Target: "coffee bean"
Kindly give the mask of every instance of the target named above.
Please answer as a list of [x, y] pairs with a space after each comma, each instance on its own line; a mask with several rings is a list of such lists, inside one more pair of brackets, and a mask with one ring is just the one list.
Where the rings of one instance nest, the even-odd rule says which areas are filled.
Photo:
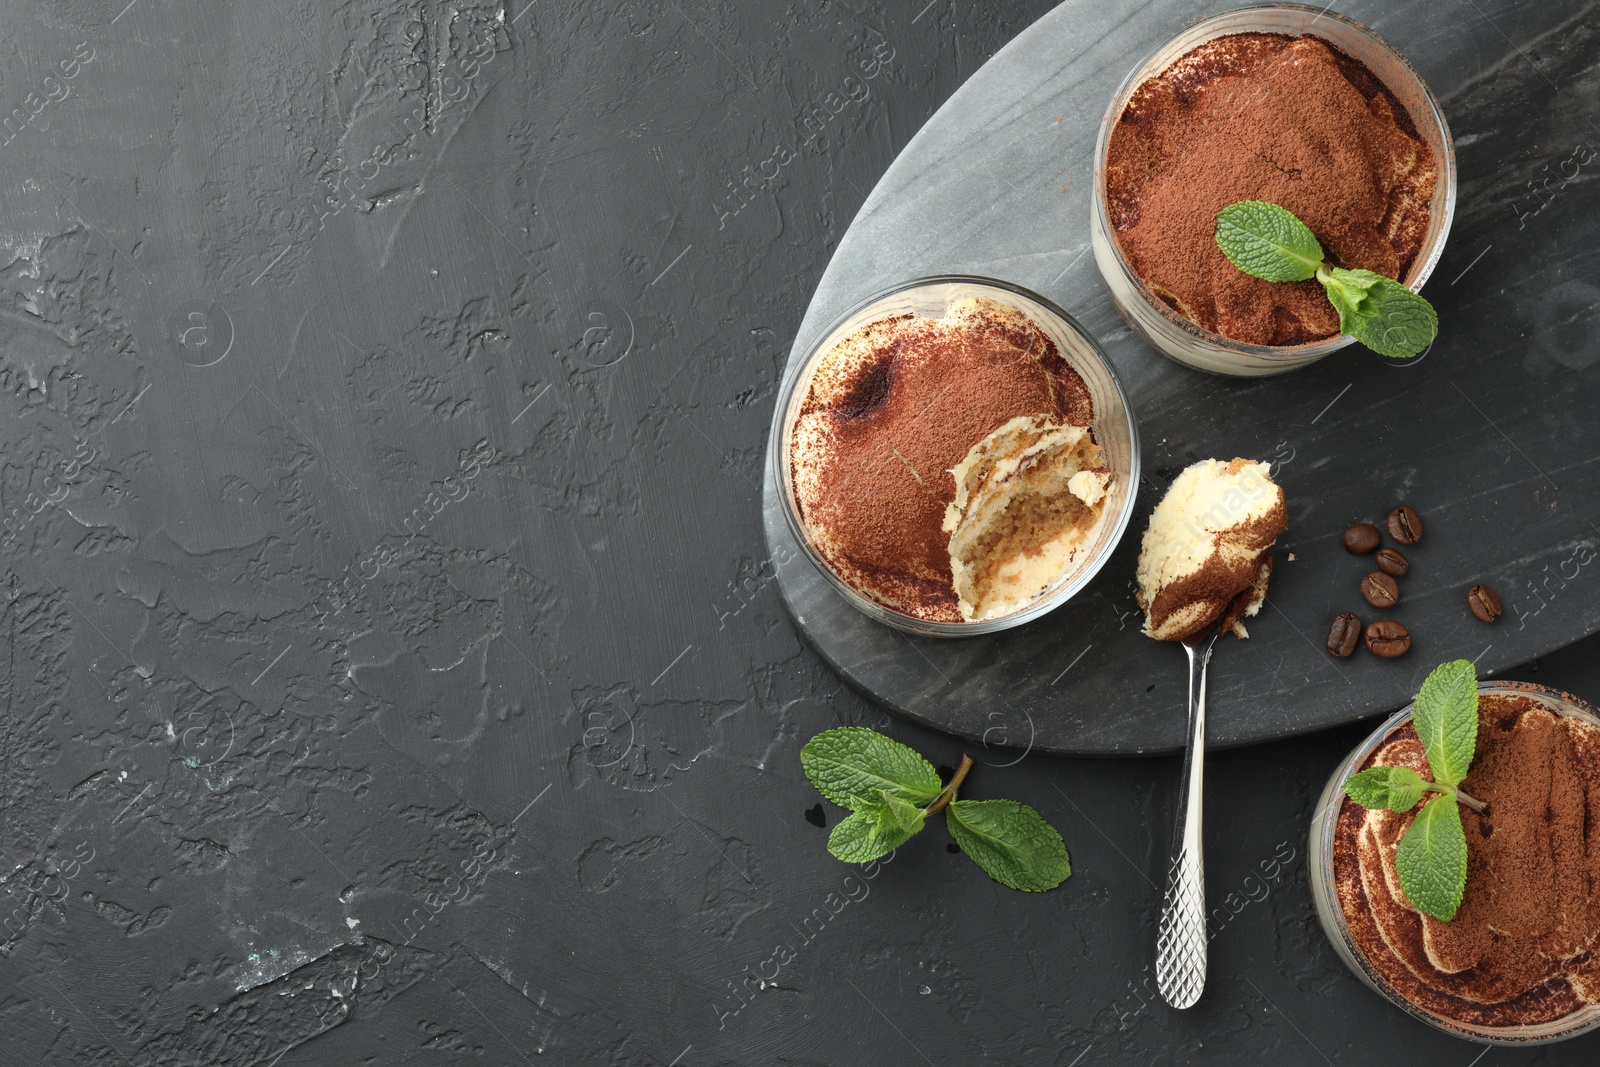
[[1341, 658], [1349, 657], [1356, 648], [1361, 636], [1361, 621], [1354, 613], [1344, 612], [1335, 616], [1330, 627], [1326, 641], [1326, 648], [1331, 655]]
[[1502, 603], [1497, 594], [1489, 586], [1478, 584], [1470, 589], [1468, 597], [1469, 608], [1476, 617], [1485, 623], [1493, 623], [1503, 612]]
[[1372, 571], [1362, 580], [1361, 591], [1363, 598], [1374, 607], [1385, 608], [1391, 606], [1398, 601], [1400, 595], [1398, 584], [1393, 577], [1380, 571]]
[[1421, 540], [1423, 532], [1422, 520], [1416, 511], [1408, 506], [1402, 505], [1390, 513], [1387, 520], [1387, 525], [1391, 538], [1401, 545], [1409, 546], [1414, 545]]
[[1409, 562], [1397, 549], [1386, 547], [1378, 551], [1375, 558], [1375, 563], [1378, 569], [1389, 576], [1396, 578], [1404, 577], [1409, 572]]
[[1411, 636], [1402, 624], [1389, 620], [1381, 620], [1367, 625], [1364, 636], [1366, 646], [1370, 652], [1382, 658], [1394, 658], [1405, 654], [1411, 646]]
[[1371, 552], [1378, 547], [1381, 537], [1379, 530], [1371, 524], [1363, 523], [1349, 526], [1343, 534], [1343, 544], [1346, 550], [1353, 554], [1363, 554]]

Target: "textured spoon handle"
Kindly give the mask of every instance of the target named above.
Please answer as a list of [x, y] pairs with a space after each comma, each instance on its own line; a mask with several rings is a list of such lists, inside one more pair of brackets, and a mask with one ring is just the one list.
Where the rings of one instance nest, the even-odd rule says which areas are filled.
[[1175, 1008], [1188, 1008], [1198, 1000], [1204, 988], [1207, 963], [1203, 861], [1197, 841], [1192, 850], [1186, 842], [1179, 850], [1172, 867], [1165, 896], [1158, 940], [1157, 969], [1157, 985], [1164, 999]]
[[1202, 820], [1202, 803], [1204, 770], [1206, 669], [1216, 635], [1194, 645], [1184, 645], [1189, 657], [1189, 741], [1184, 767], [1176, 836], [1178, 843], [1169, 875], [1157, 943], [1157, 986], [1165, 1000], [1175, 1008], [1189, 1008], [1200, 998], [1205, 982], [1207, 959]]

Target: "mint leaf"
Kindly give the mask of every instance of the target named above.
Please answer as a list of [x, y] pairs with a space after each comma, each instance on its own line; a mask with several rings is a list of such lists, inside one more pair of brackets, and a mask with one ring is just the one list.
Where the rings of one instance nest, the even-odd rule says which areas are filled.
[[1316, 277], [1323, 286], [1328, 298], [1340, 315], [1340, 330], [1342, 334], [1353, 336], [1361, 317], [1360, 309], [1374, 282], [1367, 279], [1381, 280], [1381, 276], [1369, 271], [1352, 271], [1324, 266], [1317, 271]]
[[1459, 786], [1466, 777], [1475, 752], [1478, 727], [1478, 689], [1473, 664], [1465, 659], [1443, 663], [1429, 674], [1418, 693], [1413, 708], [1413, 723], [1436, 782], [1452, 787]]
[[837, 858], [847, 863], [865, 863], [881, 857], [896, 848], [912, 835], [908, 833], [898, 835], [887, 832], [870, 813], [853, 813], [836, 825], [829, 838], [828, 851]]
[[1310, 229], [1292, 213], [1277, 205], [1260, 201], [1242, 201], [1229, 206], [1218, 213], [1215, 237], [1217, 244], [1233, 264], [1243, 272], [1270, 282], [1300, 281], [1313, 277], [1324, 258], [1322, 247]]
[[859, 727], [844, 727], [827, 731], [812, 738], [802, 749], [801, 762], [808, 779], [826, 798], [842, 807], [851, 808], [853, 798], [875, 798], [880, 791], [914, 804], [928, 804], [940, 793], [942, 784], [934, 766], [914, 750], [870, 729]]
[[876, 800], [867, 800], [858, 796], [849, 798], [855, 812], [839, 823], [830, 835], [828, 846], [830, 853], [845, 862], [864, 863], [880, 857], [903, 844], [923, 828], [925, 821], [922, 809], [883, 790], [878, 790]]
[[1426, 784], [1421, 775], [1413, 769], [1404, 767], [1376, 766], [1359, 773], [1346, 780], [1343, 787], [1345, 793], [1359, 804], [1368, 808], [1384, 808], [1398, 812], [1406, 812], [1415, 806], [1423, 794]]
[[[1428, 301], [1399, 283], [1369, 271], [1332, 268], [1317, 273], [1340, 316], [1342, 333], [1353, 336], [1369, 349], [1392, 358], [1411, 358], [1423, 351], [1436, 337], [1438, 330], [1437, 314]], [[1349, 305], [1349, 294], [1358, 289], [1363, 293], [1360, 301]]]
[[925, 818], [925, 811], [913, 804], [883, 790], [879, 790], [877, 799], [854, 810], [870, 810], [877, 816], [885, 831], [897, 833], [904, 832], [907, 836], [921, 829]]
[[1011, 888], [1037, 892], [1055, 888], [1071, 875], [1070, 859], [1061, 836], [1030, 806], [1010, 800], [955, 800], [946, 809], [948, 830], [960, 848], [995, 880]]
[[1402, 890], [1410, 903], [1420, 911], [1436, 919], [1447, 921], [1453, 918], [1461, 902], [1467, 875], [1467, 844], [1456, 798], [1450, 795], [1439, 795], [1426, 804], [1400, 839], [1396, 853], [1396, 868]]

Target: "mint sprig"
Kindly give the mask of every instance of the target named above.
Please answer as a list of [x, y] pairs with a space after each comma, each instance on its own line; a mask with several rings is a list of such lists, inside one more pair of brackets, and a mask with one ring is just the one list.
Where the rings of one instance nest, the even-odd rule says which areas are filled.
[[1412, 721], [1427, 760], [1432, 782], [1412, 768], [1376, 766], [1349, 777], [1344, 784], [1344, 793], [1361, 806], [1409, 813], [1427, 792], [1440, 793], [1423, 806], [1399, 839], [1396, 855], [1396, 868], [1402, 891], [1414, 907], [1433, 918], [1448, 921], [1454, 917], [1464, 893], [1468, 862], [1467, 845], [1459, 804], [1481, 812], [1487, 807], [1458, 788], [1467, 776], [1475, 751], [1479, 720], [1477, 683], [1473, 664], [1463, 659], [1440, 664], [1425, 680], [1414, 702]]
[[1055, 888], [1071, 875], [1070, 859], [1060, 834], [1029, 805], [1007, 800], [960, 800], [957, 794], [974, 761], [966, 755], [948, 783], [942, 784], [935, 768], [916, 751], [870, 729], [846, 726], [817, 735], [802, 748], [801, 763], [808, 778], [827, 799], [852, 812], [833, 829], [828, 842], [829, 853], [846, 862], [867, 863], [897, 848], [923, 829], [929, 816], [945, 811], [947, 829], [959, 847], [995, 880], [1011, 888], [1037, 892]]
[[1271, 282], [1301, 281], [1316, 277], [1340, 316], [1340, 333], [1354, 337], [1375, 352], [1393, 358], [1411, 358], [1425, 350], [1438, 333], [1438, 318], [1429, 302], [1400, 283], [1367, 270], [1351, 270], [1327, 265], [1321, 243], [1300, 219], [1283, 207], [1263, 201], [1238, 201], [1218, 213], [1215, 238], [1219, 247], [1236, 267], [1247, 274]]

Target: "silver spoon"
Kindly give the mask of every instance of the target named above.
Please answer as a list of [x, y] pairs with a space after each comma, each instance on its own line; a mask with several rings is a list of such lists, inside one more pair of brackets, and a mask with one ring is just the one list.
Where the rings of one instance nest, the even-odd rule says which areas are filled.
[[1175, 835], [1176, 845], [1158, 933], [1156, 974], [1158, 990], [1171, 1006], [1181, 1009], [1194, 1005], [1204, 989], [1207, 963], [1207, 939], [1202, 838], [1202, 806], [1204, 762], [1206, 673], [1212, 649], [1222, 629], [1202, 633], [1182, 642], [1189, 662], [1188, 710], [1189, 737], [1184, 766]]

